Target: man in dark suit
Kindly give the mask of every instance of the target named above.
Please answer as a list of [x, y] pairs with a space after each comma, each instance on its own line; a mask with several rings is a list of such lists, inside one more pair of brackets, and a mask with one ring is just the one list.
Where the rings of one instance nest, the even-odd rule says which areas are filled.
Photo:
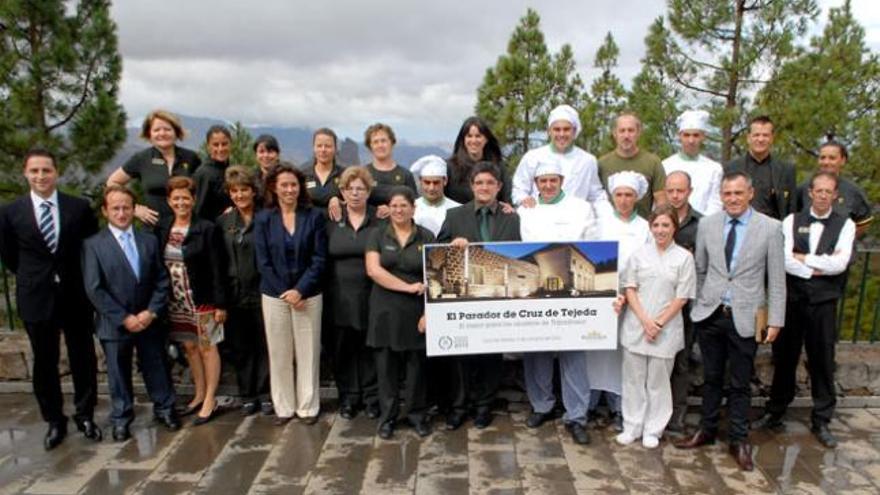
[[[695, 254], [698, 291], [690, 311], [703, 358], [704, 378], [701, 427], [691, 438], [675, 445], [679, 448], [693, 448], [714, 443], [718, 430], [726, 366], [729, 362], [730, 382], [728, 400], [729, 450], [742, 470], [751, 471], [753, 466], [748, 438], [749, 426], [750, 384], [758, 341], [773, 342], [784, 324], [786, 290], [781, 223], [754, 210], [750, 205], [754, 192], [749, 176], [742, 172], [732, 172], [722, 177], [721, 192], [723, 211], [704, 217], [699, 223]], [[767, 312], [767, 338], [761, 337], [757, 316], [765, 305]]]
[[180, 422], [174, 410], [175, 396], [164, 354], [165, 330], [158, 317], [166, 310], [169, 287], [169, 280], [156, 237], [133, 227], [135, 196], [123, 186], [111, 185], [104, 190], [102, 212], [108, 221], [108, 226], [86, 240], [83, 247], [83, 278], [87, 294], [97, 310], [97, 333], [105, 352], [112, 405], [113, 440], [124, 441], [130, 437], [129, 426], [133, 419], [132, 352], [136, 347], [142, 374], [147, 390], [154, 404], [154, 417], [172, 431], [180, 429]]
[[33, 149], [25, 155], [23, 171], [31, 191], [4, 207], [0, 213], [0, 259], [16, 276], [16, 292], [18, 311], [27, 331], [33, 352], [33, 386], [42, 416], [49, 426], [44, 442], [46, 450], [56, 448], [67, 434], [67, 418], [63, 413], [63, 400], [58, 367], [60, 348], [60, 334], [63, 330], [74, 385], [75, 423], [87, 438], [100, 442], [102, 434], [93, 419], [97, 388], [96, 374], [97, 370], [93, 334], [92, 308], [83, 292], [80, 259], [83, 240], [97, 231], [97, 221], [87, 201], [58, 191], [56, 187], [58, 172], [54, 156], [44, 149]]
[[788, 215], [796, 211], [796, 193], [795, 170], [792, 164], [771, 154], [774, 137], [774, 124], [768, 116], [762, 115], [751, 119], [747, 136], [748, 152], [725, 165], [724, 173], [743, 172], [749, 175], [753, 181], [754, 195], [751, 207], [761, 213], [780, 221]]
[[[491, 162], [479, 162], [473, 168], [470, 181], [474, 197], [472, 201], [447, 211], [446, 217], [437, 238], [438, 242], [451, 244], [463, 248], [470, 242], [511, 241], [521, 241], [519, 216], [514, 212], [505, 212], [505, 208], [496, 199], [502, 186], [500, 169]], [[463, 425], [469, 406], [475, 407], [474, 425], [481, 429], [489, 426], [493, 418], [490, 408], [500, 384], [503, 367], [501, 354], [480, 355], [455, 357], [452, 361], [452, 409], [446, 418], [447, 429], [454, 430]]]

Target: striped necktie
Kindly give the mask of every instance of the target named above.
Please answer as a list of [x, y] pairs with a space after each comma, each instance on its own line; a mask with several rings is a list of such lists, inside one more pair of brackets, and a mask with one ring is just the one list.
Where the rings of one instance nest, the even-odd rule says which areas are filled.
[[44, 201], [41, 205], [42, 209], [39, 222], [39, 229], [45, 241], [50, 252], [55, 253], [58, 245], [58, 241], [52, 209], [53, 205], [50, 201]]

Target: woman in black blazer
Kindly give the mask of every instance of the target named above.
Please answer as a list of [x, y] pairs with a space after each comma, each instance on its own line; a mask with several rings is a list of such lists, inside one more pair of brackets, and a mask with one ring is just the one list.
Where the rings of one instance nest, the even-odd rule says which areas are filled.
[[265, 187], [267, 208], [259, 212], [254, 218], [254, 241], [257, 266], [261, 276], [260, 291], [269, 354], [271, 395], [276, 414], [276, 424], [283, 425], [297, 414], [305, 424], [315, 424], [319, 411], [319, 371], [322, 299], [321, 290], [327, 252], [327, 242], [324, 216], [319, 209], [311, 207], [303, 172], [282, 161], [267, 174]]
[[167, 184], [168, 203], [174, 214], [173, 218], [160, 221], [157, 231], [164, 253], [165, 266], [168, 270], [172, 288], [169, 303], [170, 338], [183, 344], [195, 388], [195, 395], [182, 414], [186, 415], [199, 411], [193, 423], [197, 425], [206, 423], [212, 419], [217, 409], [216, 392], [219, 382], [221, 367], [217, 344], [223, 340], [223, 324], [226, 318], [226, 297], [224, 279], [221, 271], [223, 248], [222, 232], [211, 222], [193, 217], [195, 186], [193, 180], [187, 177], [172, 177]]

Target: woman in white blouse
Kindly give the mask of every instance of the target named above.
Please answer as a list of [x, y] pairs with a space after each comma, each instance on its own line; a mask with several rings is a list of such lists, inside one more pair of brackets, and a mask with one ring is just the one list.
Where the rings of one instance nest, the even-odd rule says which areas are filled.
[[670, 378], [676, 353], [684, 347], [683, 321], [681, 311], [688, 299], [695, 297], [696, 281], [693, 257], [687, 250], [675, 244], [673, 238], [678, 226], [678, 216], [670, 206], [661, 206], [648, 217], [654, 241], [635, 251], [629, 259], [621, 281], [626, 293], [627, 307], [623, 317], [621, 344], [623, 348], [622, 375], [622, 406], [624, 429], [616, 438], [618, 443], [626, 445], [641, 437], [645, 448], [655, 448], [672, 413], [672, 400]]

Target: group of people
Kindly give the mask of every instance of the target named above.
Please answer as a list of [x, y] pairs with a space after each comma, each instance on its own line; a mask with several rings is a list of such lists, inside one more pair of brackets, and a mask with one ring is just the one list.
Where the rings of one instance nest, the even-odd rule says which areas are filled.
[[[133, 416], [132, 355], [135, 348], [156, 419], [172, 430], [180, 428], [182, 415], [194, 415], [193, 425], [208, 423], [218, 412], [217, 392], [222, 364], [236, 369], [242, 414], [273, 413], [279, 426], [295, 418], [313, 425], [320, 414], [319, 379], [322, 348], [332, 361], [341, 418], [352, 419], [361, 411], [378, 421], [378, 436], [387, 439], [405, 421], [422, 437], [431, 434], [433, 416], [443, 414], [447, 430], [458, 429], [471, 417], [476, 428], [488, 428], [504, 369], [501, 354], [426, 358], [422, 246], [437, 242], [463, 248], [474, 242], [616, 240], [619, 244], [618, 348], [613, 350], [524, 353], [522, 358], [526, 391], [532, 408], [525, 425], [533, 429], [556, 417], [555, 364], [558, 360], [563, 423], [576, 444], [590, 443], [587, 424], [604, 400], [619, 443], [656, 448], [665, 432], [684, 433], [692, 346], [699, 343], [704, 369], [702, 418], [698, 431], [675, 444], [688, 449], [716, 441], [722, 397], [727, 390], [730, 450], [743, 470], [752, 468], [748, 417], [753, 359], [759, 342], [772, 342], [776, 371], [762, 427], [781, 429], [786, 406], [793, 400], [801, 345], [807, 349], [814, 402], [813, 431], [826, 447], [837, 443], [827, 426], [834, 409], [834, 315], [856, 235], [871, 222], [871, 206], [856, 185], [839, 176], [847, 149], [834, 141], [820, 147], [820, 170], [798, 189], [793, 167], [772, 153], [773, 123], [767, 116], [754, 118], [748, 130], [748, 153], [723, 167], [700, 152], [709, 124], [705, 111], [686, 111], [678, 120], [682, 151], [664, 160], [638, 146], [641, 124], [636, 114], [622, 113], [614, 123], [615, 150], [599, 158], [573, 144], [581, 128], [576, 109], [562, 104], [549, 114], [547, 144], [525, 154], [509, 177], [499, 143], [485, 122], [474, 116], [464, 121], [449, 159], [427, 155], [407, 169], [394, 160], [395, 133], [387, 124], [370, 125], [363, 137], [373, 159], [362, 167], [336, 164], [337, 137], [331, 129], [319, 128], [313, 135], [314, 159], [300, 168], [281, 160], [278, 140], [265, 134], [255, 140], [258, 171], [229, 163], [231, 134], [223, 125], [209, 128], [206, 137], [207, 160], [177, 144], [185, 132], [177, 117], [160, 109], [145, 117], [141, 135], [151, 143], [109, 176], [100, 205], [108, 226], [101, 229], [87, 201], [57, 191], [58, 165], [50, 151], [35, 148], [23, 158], [23, 172], [31, 191], [0, 211], [0, 257], [16, 275], [18, 308], [34, 349], [34, 388], [47, 429], [45, 448], [55, 448], [68, 433], [58, 376], [59, 334], [64, 333], [74, 381], [75, 423], [88, 439], [102, 439], [93, 415], [97, 394], [93, 327], [107, 357], [113, 439], [127, 440]], [[178, 406], [165, 349], [168, 338], [183, 348], [195, 392], [190, 401]], [[136, 180], [144, 194], [139, 201], [128, 185]]]

